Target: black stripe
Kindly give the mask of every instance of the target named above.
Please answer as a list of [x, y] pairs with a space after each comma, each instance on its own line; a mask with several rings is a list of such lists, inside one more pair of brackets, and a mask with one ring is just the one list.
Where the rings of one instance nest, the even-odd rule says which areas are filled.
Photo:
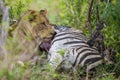
[[[77, 52], [78, 54], [74, 63], [73, 65], [74, 67], [80, 54], [89, 49], [84, 49], [79, 52]], [[79, 49], [84, 48], [82, 45]]]
[[87, 46], [85, 47], [89, 46], [85, 43], [86, 44], [77, 44], [70, 47], [80, 47], [81, 46], [82, 47]]
[[86, 45], [84, 45], [79, 47], [76, 49], [76, 53], [79, 49], [86, 47], [88, 48], [90, 46]]
[[83, 41], [70, 41], [72, 42], [67, 42], [63, 44], [65, 45], [74, 44], [83, 43], [87, 44]]
[[95, 58], [91, 58], [86, 60], [84, 64], [85, 65], [89, 65], [98, 61], [104, 59], [101, 57], [97, 57]]
[[95, 47], [92, 47], [92, 49], [94, 49], [98, 51], [99, 50]]
[[87, 53], [81, 57], [79, 62], [81, 65], [81, 63], [87, 56], [96, 55], [101, 55], [99, 53], [95, 53], [91, 52], [92, 53]]
[[[80, 48], [86, 48], [83, 50], [92, 51], [98, 53], [100, 53], [98, 51], [93, 48], [91, 48], [87, 45], [83, 45], [85, 46], [81, 46], [78, 50], [77, 48], [77, 52]], [[79, 53], [79, 52], [78, 51], [78, 53]]]
[[85, 37], [85, 34], [77, 32], [62, 32], [64, 33], [56, 34], [55, 38], [56, 37], [63, 36], [68, 34], [77, 35], [81, 35], [79, 36], [84, 35]]
[[65, 39], [72, 39], [70, 40], [74, 39], [83, 40], [81, 39], [76, 37], [72, 37], [68, 36], [69, 37], [64, 36], [66, 37], [63, 37], [56, 39], [52, 41], [51, 45], [58, 41]]
[[[85, 49], [84, 49], [77, 53], [79, 54], [77, 56], [75, 62], [73, 65], [74, 67], [76, 63], [79, 56], [79, 55], [88, 50], [90, 51], [94, 51], [92, 50], [87, 48]], [[85, 48], [81, 46], [79, 49], [81, 48]], [[86, 54], [88, 54], [87, 52]], [[95, 52], [95, 54], [96, 54], [96, 53]], [[80, 62], [79, 61], [79, 63], [80, 63]]]

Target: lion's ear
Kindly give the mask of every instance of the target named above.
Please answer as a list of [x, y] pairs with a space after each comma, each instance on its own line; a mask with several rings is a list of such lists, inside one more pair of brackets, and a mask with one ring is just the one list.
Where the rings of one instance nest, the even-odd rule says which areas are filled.
[[29, 9], [28, 12], [30, 12], [32, 14], [36, 12], [37, 11], [33, 10]]
[[40, 10], [40, 14], [42, 15], [46, 15], [47, 13], [47, 9], [43, 10]]
[[47, 15], [47, 9], [43, 9], [45, 10], [40, 10], [40, 15], [44, 17], [44, 23], [46, 24], [50, 23], [49, 22]]

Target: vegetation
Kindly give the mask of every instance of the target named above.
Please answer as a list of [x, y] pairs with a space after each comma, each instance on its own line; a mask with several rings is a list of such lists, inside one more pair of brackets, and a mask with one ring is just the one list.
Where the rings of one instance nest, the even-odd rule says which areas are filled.
[[[46, 57], [44, 53], [42, 54], [38, 51], [34, 41], [31, 39], [29, 35], [28, 36], [24, 38], [23, 36], [17, 36], [17, 35], [13, 37], [8, 36], [6, 43], [5, 50], [4, 48], [5, 54], [5, 59], [0, 61], [0, 80], [51, 80], [88, 80], [88, 76], [84, 76], [84, 74], [83, 69], [80, 68], [78, 72], [72, 71], [69, 72], [69, 74], [65, 72], [64, 73], [54, 72], [50, 70], [50, 66], [48, 65], [46, 66], [42, 65], [46, 63]], [[89, 39], [91, 34], [90, 29], [87, 25], [88, 14], [89, 6], [89, 0], [39, 0], [4, 0], [5, 4], [10, 8], [9, 12], [10, 22], [13, 25], [12, 20], [17, 19], [17, 20], [21, 17], [22, 13], [24, 13], [28, 10], [35, 10], [39, 11], [41, 9], [47, 9], [50, 22], [56, 24], [62, 25], [66, 25], [74, 28], [83, 30], [84, 32], [87, 36]], [[119, 29], [120, 23], [120, 7], [120, 0], [93, 0], [94, 2], [93, 3], [90, 21], [91, 23], [91, 29], [92, 33], [95, 29], [98, 22], [98, 21], [96, 17], [97, 12], [96, 7], [98, 7], [99, 15], [100, 19], [104, 21], [104, 27], [102, 31], [104, 38], [105, 49], [109, 51], [113, 56], [111, 56], [115, 62], [116, 63], [107, 65], [105, 64], [100, 65], [97, 69], [97, 73], [92, 76], [92, 79], [99, 80], [115, 80], [120, 79], [120, 48], [120, 27]], [[63, 55], [64, 50], [59, 53]], [[31, 34], [29, 32], [25, 34], [29, 34]], [[22, 42], [21, 40], [18, 40], [22, 38]], [[43, 69], [46, 67], [48, 69]]]

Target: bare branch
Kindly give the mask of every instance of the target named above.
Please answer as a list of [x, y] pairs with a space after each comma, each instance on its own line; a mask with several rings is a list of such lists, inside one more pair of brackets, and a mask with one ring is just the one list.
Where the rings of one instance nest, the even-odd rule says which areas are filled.
[[88, 13], [87, 22], [87, 26], [89, 30], [90, 34], [92, 34], [92, 30], [91, 19], [91, 13], [93, 4], [93, 0], [90, 0]]
[[100, 16], [99, 15], [98, 4], [96, 7], [96, 16], [98, 23], [100, 20]]
[[[97, 47], [100, 52], [102, 52], [104, 49], [103, 37], [103, 33], [102, 35], [101, 30], [103, 29], [104, 25], [103, 20], [100, 20], [99, 11], [98, 4], [96, 7], [96, 17], [97, 23], [96, 21], [97, 25], [96, 28], [93, 32], [92, 34], [91, 32], [91, 36], [89, 42], [88, 40], [88, 44], [92, 47], [93, 46]], [[90, 22], [90, 17], [91, 13], [90, 12], [91, 8], [89, 8], [88, 20], [89, 24], [90, 24], [91, 20]], [[91, 5], [93, 5], [92, 1], [91, 0]], [[91, 7], [91, 6], [90, 5], [90, 7]], [[89, 27], [90, 27], [90, 26], [89, 25]]]

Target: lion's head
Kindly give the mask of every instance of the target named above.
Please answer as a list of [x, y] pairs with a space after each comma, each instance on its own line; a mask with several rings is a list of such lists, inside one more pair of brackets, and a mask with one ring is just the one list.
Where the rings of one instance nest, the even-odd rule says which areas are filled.
[[22, 36], [20, 37], [24, 37], [28, 36], [33, 39], [40, 37], [42, 39], [49, 37], [52, 37], [52, 33], [54, 33], [54, 29], [52, 25], [51, 26], [47, 17], [47, 10], [42, 10], [38, 11], [34, 10], [28, 10], [27, 12], [22, 15], [18, 21], [14, 26], [15, 29], [16, 27], [17, 33], [15, 34]]

